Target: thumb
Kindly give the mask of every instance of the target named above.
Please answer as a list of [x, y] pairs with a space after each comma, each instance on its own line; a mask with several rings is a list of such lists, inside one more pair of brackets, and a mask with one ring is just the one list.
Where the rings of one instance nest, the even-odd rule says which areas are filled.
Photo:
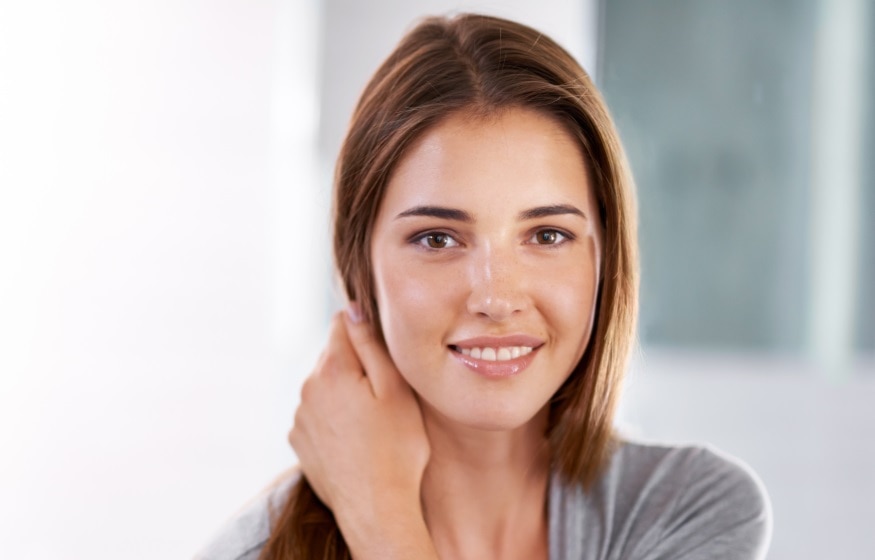
[[381, 397], [391, 392], [407, 386], [405, 381], [398, 371], [387, 350], [382, 342], [378, 340], [372, 324], [365, 320], [360, 308], [356, 302], [352, 302], [345, 313], [345, 320], [349, 339], [352, 345], [376, 396]]

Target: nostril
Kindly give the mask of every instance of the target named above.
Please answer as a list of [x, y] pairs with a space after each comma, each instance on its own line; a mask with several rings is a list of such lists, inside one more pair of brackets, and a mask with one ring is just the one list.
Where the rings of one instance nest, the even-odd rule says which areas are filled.
[[504, 320], [521, 311], [524, 306], [522, 298], [520, 294], [502, 294], [498, 296], [491, 294], [485, 295], [474, 292], [470, 296], [468, 302], [468, 311], [473, 315], [492, 320]]

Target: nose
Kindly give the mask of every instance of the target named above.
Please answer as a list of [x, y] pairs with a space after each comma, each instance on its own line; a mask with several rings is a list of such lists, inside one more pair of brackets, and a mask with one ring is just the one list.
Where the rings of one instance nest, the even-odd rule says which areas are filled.
[[488, 246], [472, 255], [469, 270], [469, 281], [470, 289], [467, 300], [467, 311], [471, 314], [497, 322], [505, 321], [523, 310], [527, 303], [525, 272], [513, 250], [501, 249]]

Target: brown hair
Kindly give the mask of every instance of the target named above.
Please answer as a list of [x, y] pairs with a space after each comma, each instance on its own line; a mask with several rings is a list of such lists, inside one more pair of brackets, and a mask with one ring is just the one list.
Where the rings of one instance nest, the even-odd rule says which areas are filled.
[[[426, 131], [451, 114], [466, 111], [485, 116], [510, 107], [532, 108], [556, 119], [578, 139], [587, 161], [604, 229], [603, 270], [592, 337], [582, 360], [550, 402], [549, 438], [553, 468], [568, 482], [590, 488], [610, 454], [615, 440], [612, 424], [619, 390], [634, 337], [637, 312], [638, 274], [634, 191], [621, 143], [603, 100], [584, 70], [555, 42], [531, 28], [499, 18], [471, 14], [447, 18], [428, 18], [410, 31], [372, 77], [357, 106], [337, 164], [334, 195], [334, 248], [336, 265], [348, 297], [360, 303], [364, 316], [380, 328], [371, 275], [370, 235], [391, 174], [408, 149]], [[294, 487], [282, 512], [276, 517], [272, 533], [263, 550], [261, 559], [339, 559], [351, 557], [333, 517], [303, 477]]]

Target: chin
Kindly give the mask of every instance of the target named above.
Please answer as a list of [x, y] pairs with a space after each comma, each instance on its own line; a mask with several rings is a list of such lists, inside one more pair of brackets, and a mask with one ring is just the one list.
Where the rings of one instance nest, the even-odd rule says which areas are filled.
[[435, 411], [446, 421], [456, 424], [465, 428], [486, 431], [513, 431], [525, 427], [537, 417], [540, 410], [546, 411], [545, 407], [529, 411], [523, 407], [505, 402], [485, 402], [481, 401], [477, 403], [472, 403], [472, 406], [460, 407], [458, 403], [450, 409], [431, 406], [428, 407]]

